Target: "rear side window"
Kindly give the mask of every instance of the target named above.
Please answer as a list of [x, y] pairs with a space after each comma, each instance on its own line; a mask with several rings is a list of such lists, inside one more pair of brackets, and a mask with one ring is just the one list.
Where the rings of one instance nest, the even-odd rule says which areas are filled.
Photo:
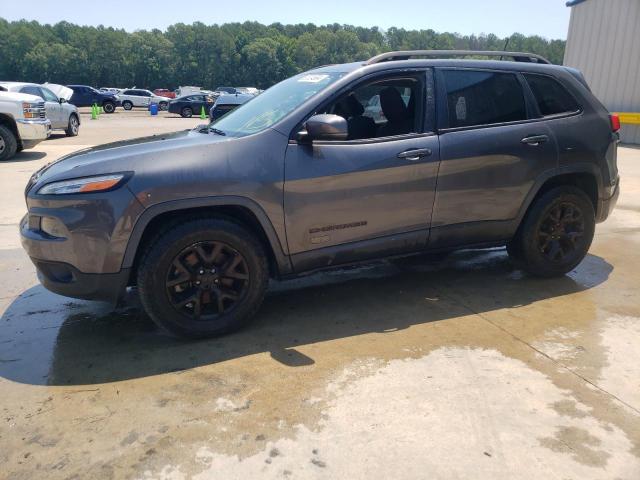
[[522, 87], [515, 74], [494, 72], [466, 70], [443, 70], [446, 88], [449, 124], [450, 128], [486, 125], [524, 120], [528, 119]]
[[545, 116], [567, 113], [573, 113], [579, 111], [580, 107], [570, 93], [556, 80], [548, 76], [531, 74], [523, 74], [526, 80], [530, 86], [541, 114]]
[[23, 93], [33, 95], [40, 97], [42, 97], [42, 93], [41, 93], [39, 88], [34, 86], [26, 86], [21, 88], [20, 92]]

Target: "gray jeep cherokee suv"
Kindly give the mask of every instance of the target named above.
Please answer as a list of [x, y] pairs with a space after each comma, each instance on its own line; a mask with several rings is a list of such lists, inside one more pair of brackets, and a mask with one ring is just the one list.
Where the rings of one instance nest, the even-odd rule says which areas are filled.
[[[137, 285], [143, 306], [154, 321], [174, 334], [195, 337], [217, 335], [240, 327], [259, 309], [270, 277], [285, 278], [328, 267], [419, 252], [505, 245], [516, 264], [539, 276], [563, 275], [578, 265], [590, 247], [596, 223], [606, 220], [619, 194], [616, 160], [617, 122], [596, 99], [577, 70], [552, 65], [537, 55], [512, 52], [389, 52], [363, 62], [323, 67], [286, 79], [220, 119], [194, 130], [104, 145], [71, 154], [37, 171], [26, 186], [27, 213], [20, 225], [22, 241], [46, 289], [71, 297], [117, 301], [127, 286]], [[452, 59], [452, 57], [500, 55], [512, 61]]]

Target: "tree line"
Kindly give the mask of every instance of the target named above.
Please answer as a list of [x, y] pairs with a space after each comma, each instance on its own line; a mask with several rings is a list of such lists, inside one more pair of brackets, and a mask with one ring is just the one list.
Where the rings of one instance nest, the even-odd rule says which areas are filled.
[[[364, 60], [384, 51], [414, 49], [447, 49], [502, 50], [507, 40], [492, 34], [464, 35], [430, 30], [407, 30], [395, 27], [384, 31], [376, 27], [368, 28], [337, 24], [321, 26], [310, 24], [285, 25], [278, 23], [268, 25], [252, 22], [209, 25], [198, 22], [189, 25], [181, 23], [170, 26], [164, 31], [156, 29], [131, 32], [110, 27], [81, 26], [65, 22], [52, 25], [23, 20], [10, 22], [0, 18], [0, 80], [30, 81], [39, 83], [84, 84], [100, 87], [174, 88], [181, 85], [196, 85], [205, 88], [214, 88], [222, 85], [267, 87], [296, 73], [321, 65]], [[541, 54], [554, 63], [562, 63], [566, 42], [516, 33], [508, 38], [508, 49]]]

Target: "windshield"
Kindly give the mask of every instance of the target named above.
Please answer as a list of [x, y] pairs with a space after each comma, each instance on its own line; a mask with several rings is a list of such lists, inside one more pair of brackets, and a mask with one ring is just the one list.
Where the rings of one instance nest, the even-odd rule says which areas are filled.
[[305, 73], [292, 77], [277, 84], [211, 124], [214, 128], [231, 136], [244, 136], [259, 132], [270, 127], [307, 100], [326, 88], [344, 75], [344, 73], [331, 72], [327, 73]]

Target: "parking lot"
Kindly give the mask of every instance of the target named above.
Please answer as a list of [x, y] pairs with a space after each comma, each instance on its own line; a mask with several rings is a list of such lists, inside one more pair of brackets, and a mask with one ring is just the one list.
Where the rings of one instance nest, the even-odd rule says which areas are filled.
[[618, 162], [622, 179], [622, 194], [611, 219], [599, 226], [589, 256], [570, 276], [548, 280], [532, 278], [512, 267], [504, 249], [457, 252], [443, 259], [413, 258], [329, 272], [273, 285], [255, 322], [237, 334], [213, 340], [186, 342], [163, 335], [141, 312], [134, 292], [116, 311], [107, 305], [60, 297], [42, 288], [19, 241], [18, 222], [25, 212], [23, 189], [33, 170], [72, 151], [107, 142], [194, 127], [204, 122], [198, 118], [185, 119], [162, 112], [155, 118], [143, 110], [105, 114], [92, 121], [84, 108], [79, 137], [58, 135], [0, 165], [0, 284], [4, 286], [0, 299], [0, 479], [188, 479], [320, 478], [325, 479], [640, 479], [640, 148], [620, 148]]

